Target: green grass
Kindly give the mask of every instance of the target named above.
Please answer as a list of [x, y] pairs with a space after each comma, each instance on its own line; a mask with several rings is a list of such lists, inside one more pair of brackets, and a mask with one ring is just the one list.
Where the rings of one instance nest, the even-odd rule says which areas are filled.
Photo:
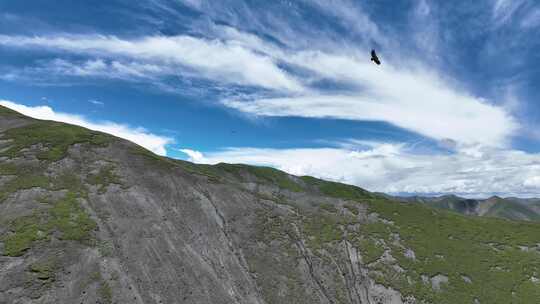
[[64, 171], [59, 174], [51, 179], [52, 187], [49, 187], [49, 190], [63, 190], [65, 189], [75, 193], [80, 193], [83, 197], [86, 190], [86, 188], [82, 181], [80, 177], [72, 172], [68, 171]]
[[4, 241], [5, 249], [4, 255], [11, 256], [20, 256], [24, 254], [26, 250], [30, 249], [36, 241], [44, 241], [49, 240], [51, 235], [55, 232], [59, 232], [59, 238], [62, 240], [70, 240], [82, 242], [89, 242], [92, 238], [92, 231], [96, 228], [96, 224], [84, 210], [77, 201], [77, 193], [69, 192], [66, 196], [56, 202], [49, 208], [37, 211], [33, 215], [18, 218], [9, 223], [8, 228], [10, 232], [1, 239]]
[[18, 167], [18, 166], [12, 163], [0, 163], [0, 175], [14, 175], [18, 173], [19, 172]]
[[329, 244], [331, 245], [344, 239], [344, 235], [343, 231], [340, 227], [349, 224], [349, 219], [331, 214], [323, 214], [317, 213], [315, 214], [311, 214], [304, 219], [303, 224], [303, 232], [307, 236], [309, 247], [313, 249], [320, 249]]
[[344, 207], [345, 208], [355, 215], [358, 215], [360, 213], [356, 205], [355, 204], [347, 203], [343, 205]]
[[[540, 296], [540, 284], [531, 289], [530, 277], [540, 275], [540, 254], [536, 252], [523, 252], [517, 246], [534, 246], [540, 242], [540, 225], [526, 222], [515, 222], [497, 219], [472, 217], [468, 217], [449, 212], [437, 210], [417, 204], [404, 204], [378, 199], [370, 201], [369, 208], [371, 212], [376, 212], [383, 218], [392, 221], [393, 225], [377, 222], [365, 225], [360, 234], [382, 239], [386, 245], [378, 244], [378, 251], [390, 249], [399, 266], [406, 270], [406, 274], [399, 274], [389, 265], [382, 264], [373, 266], [372, 270], [382, 271], [384, 275], [376, 278], [379, 283], [395, 288], [405, 295], [413, 295], [419, 299], [434, 303], [472, 303], [476, 297], [482, 303], [534, 303]], [[450, 279], [440, 292], [433, 291], [431, 287], [422, 283], [421, 275], [431, 277], [441, 273]], [[370, 259], [374, 257], [374, 244], [360, 244], [360, 251]], [[416, 260], [405, 257], [404, 248], [410, 248], [415, 252]], [[399, 235], [401, 246], [391, 245], [393, 241], [392, 235]], [[463, 282], [462, 274], [472, 279], [472, 283]], [[407, 276], [412, 280], [413, 285], [404, 280]], [[496, 251], [491, 244], [496, 244]]]
[[373, 195], [367, 191], [358, 187], [334, 182], [326, 181], [318, 179], [308, 176], [302, 176], [301, 179], [307, 184], [315, 187], [322, 193], [330, 197], [339, 198], [347, 200], [359, 200], [373, 197]]
[[5, 117], [12, 117], [25, 118], [25, 116], [24, 116], [18, 112], [15, 111], [3, 106], [0, 106], [0, 116]]
[[141, 156], [148, 160], [155, 161], [159, 162], [158, 163], [166, 165], [165, 167], [173, 166], [175, 165], [174, 161], [171, 160], [165, 157], [160, 156], [152, 152], [141, 146], [136, 145], [136, 146], [130, 148], [130, 151], [132, 154]]
[[363, 263], [367, 265], [372, 263], [376, 261], [381, 257], [385, 250], [384, 247], [377, 243], [377, 241], [372, 238], [368, 237], [369, 238], [363, 238], [353, 241], [353, 245], [357, 248], [359, 248], [360, 252], [362, 253]]
[[203, 164], [196, 164], [189, 162], [178, 160], [176, 160], [177, 165], [178, 164], [185, 170], [192, 173], [206, 176], [207, 177], [212, 181], [214, 182], [221, 181], [220, 173], [218, 169], [211, 165]]
[[13, 158], [18, 156], [22, 149], [28, 148], [37, 144], [43, 144], [46, 148], [37, 154], [38, 159], [49, 161], [56, 161], [64, 158], [70, 146], [77, 143], [86, 143], [94, 145], [103, 146], [109, 143], [112, 137], [98, 132], [91, 131], [81, 127], [54, 122], [46, 121], [38, 121], [26, 126], [7, 130], [4, 135], [3, 139], [10, 139], [13, 141], [10, 147], [0, 155]]
[[114, 173], [114, 169], [115, 169], [113, 165], [107, 165], [109, 166], [102, 167], [97, 174], [89, 175], [86, 180], [90, 184], [94, 185], [99, 186], [98, 191], [99, 193], [103, 193], [106, 191], [106, 187], [112, 184], [123, 185], [123, 183], [119, 176]]
[[170, 159], [170, 158], [160, 156], [140, 146], [135, 147], [131, 148], [131, 153], [141, 156], [145, 159], [150, 162], [154, 165], [161, 169], [180, 168], [190, 173], [205, 176], [212, 182], [217, 182], [221, 181], [219, 171], [214, 166], [202, 164], [196, 164], [189, 162], [181, 160]]
[[98, 294], [105, 304], [109, 304], [112, 303], [112, 289], [108, 283], [107, 281], [101, 280], [100, 282], [100, 286], [98, 290]]
[[332, 204], [324, 203], [319, 206], [320, 209], [330, 213], [337, 213], [338, 211], [338, 209]]
[[[80, 177], [71, 172], [63, 172], [57, 176], [51, 177], [44, 175], [43, 168], [25, 168], [21, 165], [14, 169], [16, 176], [0, 187], [0, 202], [4, 201], [10, 194], [23, 190], [34, 188], [39, 188], [56, 191], [57, 190], [69, 190], [75, 193], [79, 193], [81, 196], [85, 196], [86, 190]], [[33, 171], [32, 174], [28, 172]]]
[[66, 196], [54, 204], [53, 208], [49, 210], [50, 220], [48, 224], [49, 228], [58, 230], [61, 234], [60, 238], [64, 240], [87, 241], [91, 238], [91, 232], [96, 228], [96, 224], [82, 208], [77, 201], [77, 195], [70, 191]]
[[11, 194], [21, 190], [29, 189], [38, 187], [43, 188], [47, 188], [49, 185], [49, 180], [46, 176], [40, 175], [31, 175], [25, 174], [23, 175], [19, 175], [5, 183], [0, 189], [0, 202], [4, 201]]
[[11, 222], [8, 228], [13, 232], [7, 235], [2, 238], [5, 248], [4, 255], [14, 257], [23, 255], [25, 251], [31, 248], [32, 244], [37, 241], [47, 239], [48, 235], [44, 228], [40, 217], [36, 215], [32, 215], [19, 218]]
[[242, 180], [242, 172], [248, 173], [256, 177], [259, 181], [276, 185], [280, 188], [295, 192], [300, 192], [304, 191], [303, 187], [287, 174], [274, 168], [253, 166], [237, 164], [229, 164], [221, 163], [213, 166], [218, 169], [226, 172], [234, 176], [238, 179]]

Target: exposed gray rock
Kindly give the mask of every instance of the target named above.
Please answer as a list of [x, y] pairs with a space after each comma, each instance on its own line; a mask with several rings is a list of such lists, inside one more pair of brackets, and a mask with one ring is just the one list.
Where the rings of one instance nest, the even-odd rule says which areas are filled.
[[441, 284], [442, 284], [448, 283], [448, 277], [442, 274], [438, 274], [430, 278], [432, 288], [437, 291], [441, 290]]

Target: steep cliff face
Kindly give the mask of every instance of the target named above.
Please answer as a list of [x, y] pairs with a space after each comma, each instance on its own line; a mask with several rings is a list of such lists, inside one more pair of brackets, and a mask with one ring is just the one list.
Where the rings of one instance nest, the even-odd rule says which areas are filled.
[[0, 107], [0, 303], [333, 303], [532, 303], [540, 297], [540, 244], [540, 225], [460, 216], [414, 204], [399, 204], [355, 187], [304, 177], [296, 177], [268, 168], [221, 164], [214, 166], [198, 165], [157, 156], [127, 141], [65, 124], [33, 120]]

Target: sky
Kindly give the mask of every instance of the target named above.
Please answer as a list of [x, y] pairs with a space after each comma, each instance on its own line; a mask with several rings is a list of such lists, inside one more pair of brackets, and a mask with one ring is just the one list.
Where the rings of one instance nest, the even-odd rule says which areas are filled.
[[[158, 154], [199, 163], [242, 163], [269, 166], [297, 175], [307, 175], [356, 185], [369, 190], [404, 195], [416, 194], [425, 195], [455, 194], [470, 197], [505, 196], [540, 197], [540, 12], [540, 2], [533, 0], [430, 1], [426, 0], [299, 0], [295, 1], [219, 0], [124, 0], [90, 1], [6, 0], [0, 2], [0, 104], [34, 117], [76, 124], [131, 140]], [[370, 49], [376, 49], [382, 63], [379, 67], [370, 61]]]

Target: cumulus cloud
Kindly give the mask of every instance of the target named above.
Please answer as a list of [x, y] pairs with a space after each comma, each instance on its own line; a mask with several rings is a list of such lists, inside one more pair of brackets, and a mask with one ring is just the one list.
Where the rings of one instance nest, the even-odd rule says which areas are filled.
[[184, 153], [189, 156], [189, 159], [193, 162], [199, 163], [203, 163], [207, 161], [204, 157], [202, 153], [198, 151], [189, 149], [179, 149], [180, 152]]
[[28, 106], [4, 100], [0, 100], [0, 105], [7, 107], [30, 117], [38, 119], [49, 120], [67, 123], [84, 127], [93, 130], [108, 133], [118, 137], [123, 138], [136, 143], [157, 154], [162, 155], [166, 155], [166, 146], [174, 141], [170, 138], [153, 134], [142, 128], [133, 128], [129, 126], [112, 122], [92, 122], [81, 116], [67, 113], [55, 112], [50, 106]]
[[[271, 57], [257, 53], [240, 45], [216, 39], [212, 40], [187, 36], [177, 36], [173, 37], [157, 36], [146, 37], [133, 40], [127, 40], [112, 36], [50, 36], [32, 37], [0, 35], [0, 45], [24, 48], [43, 48], [60, 51], [66, 51], [97, 56], [110, 57], [119, 56], [143, 61], [147, 63], [147, 67], [161, 65], [173, 65], [179, 69], [185, 68], [195, 70], [203, 76], [226, 83], [255, 86], [272, 89], [296, 92], [304, 90], [299, 82], [285, 71], [278, 67]], [[143, 63], [136, 67], [122, 65], [116, 66], [112, 65], [112, 69], [119, 71], [138, 74]], [[104, 63], [97, 61], [81, 71], [75, 69], [76, 73], [97, 70], [105, 68]]]
[[193, 162], [213, 164], [221, 162], [232, 163], [246, 163], [256, 165], [271, 166], [295, 175], [307, 175], [357, 185], [372, 191], [391, 193], [455, 193], [471, 197], [484, 197], [496, 194], [523, 196], [540, 196], [540, 177], [536, 175], [540, 170], [540, 154], [530, 154], [520, 151], [489, 148], [479, 146], [460, 149], [453, 154], [433, 155], [412, 153], [407, 145], [371, 142], [358, 142], [358, 149], [330, 148], [271, 149], [247, 148], [231, 148], [216, 152], [205, 153], [189, 150], [185, 151]]
[[532, 176], [528, 178], [524, 181], [524, 186], [529, 188], [533, 188], [540, 189], [540, 175], [538, 176]]

